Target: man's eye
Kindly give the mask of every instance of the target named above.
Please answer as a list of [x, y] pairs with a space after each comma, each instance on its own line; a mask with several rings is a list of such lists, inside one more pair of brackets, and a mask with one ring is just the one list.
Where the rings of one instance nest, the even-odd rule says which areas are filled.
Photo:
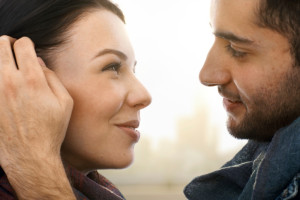
[[235, 50], [236, 49], [232, 48], [232, 47], [230, 44], [226, 46], [226, 49], [233, 57], [238, 58], [242, 58], [246, 56], [247, 54], [247, 53]]
[[102, 71], [113, 71], [118, 72], [120, 70], [121, 64], [122, 63], [111, 63], [109, 64], [102, 69]]

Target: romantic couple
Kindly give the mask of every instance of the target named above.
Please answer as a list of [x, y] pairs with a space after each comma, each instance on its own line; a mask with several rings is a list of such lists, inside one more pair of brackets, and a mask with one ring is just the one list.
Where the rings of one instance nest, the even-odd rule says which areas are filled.
[[[137, 129], [140, 122], [140, 110], [151, 104], [151, 96], [135, 76], [135, 56], [125, 28], [125, 19], [121, 10], [115, 4], [108, 0], [0, 0], [0, 7], [0, 119], [0, 199], [94, 200], [121, 200], [125, 198], [115, 186], [96, 171], [100, 169], [120, 169], [130, 165], [134, 156], [134, 146], [140, 135]], [[211, 0], [211, 16], [210, 23], [215, 39], [199, 76], [201, 83], [207, 86], [216, 86], [223, 99], [223, 103], [228, 115], [227, 126], [230, 133], [235, 137], [250, 140], [235, 156], [217, 171], [197, 177], [184, 188], [185, 197], [191, 200], [275, 200], [300, 199], [300, 13], [300, 0]]]

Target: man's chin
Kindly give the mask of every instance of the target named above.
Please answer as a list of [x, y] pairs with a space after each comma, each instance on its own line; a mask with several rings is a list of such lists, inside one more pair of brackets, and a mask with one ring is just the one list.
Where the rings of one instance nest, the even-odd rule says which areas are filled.
[[270, 136], [267, 136], [267, 137], [264, 135], [254, 135], [248, 132], [245, 132], [237, 131], [234, 129], [232, 129], [228, 128], [228, 131], [234, 138], [238, 139], [242, 139], [253, 140], [259, 142], [270, 142], [272, 140], [273, 136], [274, 135]]
[[271, 141], [275, 131], [270, 129], [266, 130], [265, 129], [261, 123], [256, 123], [244, 121], [237, 122], [231, 118], [229, 118], [227, 122], [227, 128], [229, 133], [234, 137], [238, 139], [246, 139], [253, 140], [261, 142], [266, 142]]

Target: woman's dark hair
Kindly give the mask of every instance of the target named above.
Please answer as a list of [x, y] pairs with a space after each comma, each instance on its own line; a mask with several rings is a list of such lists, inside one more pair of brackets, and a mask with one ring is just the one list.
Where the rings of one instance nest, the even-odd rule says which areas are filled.
[[288, 39], [291, 46], [291, 54], [294, 58], [295, 66], [300, 66], [300, 0], [260, 0], [260, 4], [259, 6], [258, 13], [259, 25], [276, 31], [284, 36]]
[[0, 0], [0, 35], [7, 35], [17, 39], [25, 36], [30, 38], [34, 42], [37, 53], [40, 56], [47, 62], [47, 53], [59, 45], [67, 41], [67, 36], [66, 32], [69, 30], [70, 26], [84, 14], [92, 10], [101, 9], [107, 10], [115, 14], [125, 23], [124, 15], [120, 9], [114, 4], [108, 0]]

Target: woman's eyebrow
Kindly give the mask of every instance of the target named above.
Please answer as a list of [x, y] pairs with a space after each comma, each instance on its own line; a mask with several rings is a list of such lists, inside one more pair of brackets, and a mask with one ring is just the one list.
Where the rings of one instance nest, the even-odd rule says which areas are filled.
[[104, 49], [100, 51], [92, 58], [95, 59], [97, 57], [104, 56], [102, 55], [109, 54], [114, 54], [121, 58], [121, 59], [126, 60], [128, 59], [127, 55], [122, 52], [118, 50], [112, 49]]

